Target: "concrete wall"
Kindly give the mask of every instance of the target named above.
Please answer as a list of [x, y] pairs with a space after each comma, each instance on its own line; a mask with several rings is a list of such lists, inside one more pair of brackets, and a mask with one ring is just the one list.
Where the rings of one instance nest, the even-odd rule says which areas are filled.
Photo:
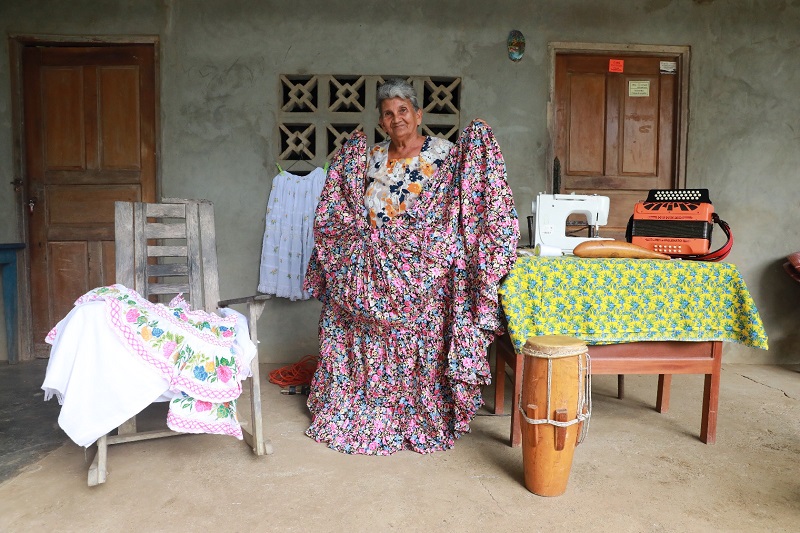
[[[728, 260], [739, 267], [757, 304], [771, 340], [769, 353], [727, 343], [724, 356], [727, 362], [800, 362], [800, 312], [797, 305], [800, 286], [781, 271], [784, 255], [800, 249], [800, 181], [796, 175], [800, 164], [800, 100], [796, 95], [800, 80], [800, 0], [649, 0], [625, 2], [610, 0], [563, 0], [556, 2], [454, 0], [381, 3], [361, 0], [317, 1], [100, 1], [66, 2], [37, 0], [0, 2], [0, 29], [7, 34], [56, 35], [158, 35], [161, 48], [161, 185], [164, 196], [205, 197], [216, 203], [222, 297], [249, 295], [256, 287], [265, 208], [275, 167], [278, 76], [286, 73], [447, 75], [463, 77], [462, 117], [481, 117], [491, 124], [503, 149], [521, 221], [526, 220], [534, 194], [545, 189], [548, 139], [546, 118], [550, 65], [546, 46], [553, 41], [691, 46], [690, 105], [687, 187], [709, 187], [717, 211], [732, 227], [737, 241]], [[317, 350], [318, 303], [276, 300], [269, 303], [259, 329], [261, 361], [290, 362]], [[0, 211], [0, 242], [20, 240], [18, 202], [8, 182], [19, 173], [12, 158], [12, 130], [7, 42], [0, 44]], [[509, 61], [504, 44], [511, 28], [523, 31], [528, 47], [521, 63]]]

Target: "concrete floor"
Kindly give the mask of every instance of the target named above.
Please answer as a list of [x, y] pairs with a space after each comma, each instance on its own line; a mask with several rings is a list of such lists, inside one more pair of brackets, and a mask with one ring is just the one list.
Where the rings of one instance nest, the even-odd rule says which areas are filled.
[[[281, 396], [276, 385], [266, 384], [263, 396], [267, 430], [275, 449], [274, 455], [256, 459], [242, 443], [229, 437], [198, 435], [119, 445], [109, 449], [109, 477], [105, 486], [86, 487], [86, 471], [93, 455], [67, 440], [45, 455], [29, 455], [0, 485], [0, 531], [14, 531], [297, 531], [482, 531], [515, 532], [602, 531], [617, 532], [800, 531], [800, 369], [793, 367], [723, 365], [717, 444], [709, 446], [699, 442], [702, 376], [674, 376], [670, 412], [661, 415], [655, 411], [656, 376], [626, 376], [626, 399], [617, 400], [615, 376], [593, 377], [593, 415], [587, 439], [577, 448], [566, 495], [548, 499], [531, 494], [524, 488], [521, 451], [508, 447], [509, 416], [493, 416], [484, 410], [453, 450], [425, 456], [405, 451], [390, 457], [349, 456], [334, 452], [304, 436], [309, 419], [304, 396]], [[4, 422], [0, 434], [3, 458], [20, 453], [9, 429], [20, 416]], [[24, 366], [41, 380], [44, 366], [29, 364], [0, 369], [0, 373]], [[38, 425], [53, 427], [53, 410], [38, 419]], [[493, 391], [487, 387], [485, 396], [490, 403]]]

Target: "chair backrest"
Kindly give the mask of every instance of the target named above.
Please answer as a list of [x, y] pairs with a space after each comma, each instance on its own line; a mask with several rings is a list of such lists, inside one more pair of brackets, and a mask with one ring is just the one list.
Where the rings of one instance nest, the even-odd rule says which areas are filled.
[[213, 205], [210, 201], [164, 198], [161, 203], [115, 202], [116, 282], [134, 290], [146, 298], [153, 296], [168, 296], [183, 293], [194, 309], [215, 310], [219, 301], [219, 289]]

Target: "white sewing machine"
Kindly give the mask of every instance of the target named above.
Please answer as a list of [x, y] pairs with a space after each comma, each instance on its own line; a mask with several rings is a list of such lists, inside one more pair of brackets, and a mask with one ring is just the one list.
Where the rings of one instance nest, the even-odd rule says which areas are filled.
[[[560, 249], [563, 254], [571, 254], [576, 245], [589, 240], [614, 240], [610, 238], [598, 237], [598, 227], [607, 224], [610, 204], [610, 197], [595, 195], [562, 194], [548, 194], [540, 193], [537, 197], [533, 208], [535, 217], [535, 245], [540, 245], [540, 248]], [[585, 237], [572, 236], [567, 234], [568, 227], [567, 218], [574, 214], [580, 214], [584, 215], [589, 226], [589, 236]]]

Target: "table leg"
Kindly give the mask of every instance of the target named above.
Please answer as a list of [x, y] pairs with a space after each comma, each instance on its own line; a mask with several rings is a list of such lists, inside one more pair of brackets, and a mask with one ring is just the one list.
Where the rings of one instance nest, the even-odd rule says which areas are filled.
[[618, 399], [623, 399], [624, 397], [624, 374], [618, 374]]
[[705, 376], [702, 422], [701, 423], [701, 441], [707, 444], [714, 444], [716, 439], [716, 430], [719, 382], [719, 374], [710, 374]]
[[705, 375], [702, 418], [701, 425], [701, 441], [707, 444], [715, 444], [716, 438], [717, 416], [719, 397], [719, 390], [721, 374], [722, 342], [714, 341], [712, 349], [712, 355], [714, 363], [712, 373]]
[[669, 409], [671, 382], [672, 375], [659, 374], [658, 383], [656, 409], [659, 413], [666, 413]]

